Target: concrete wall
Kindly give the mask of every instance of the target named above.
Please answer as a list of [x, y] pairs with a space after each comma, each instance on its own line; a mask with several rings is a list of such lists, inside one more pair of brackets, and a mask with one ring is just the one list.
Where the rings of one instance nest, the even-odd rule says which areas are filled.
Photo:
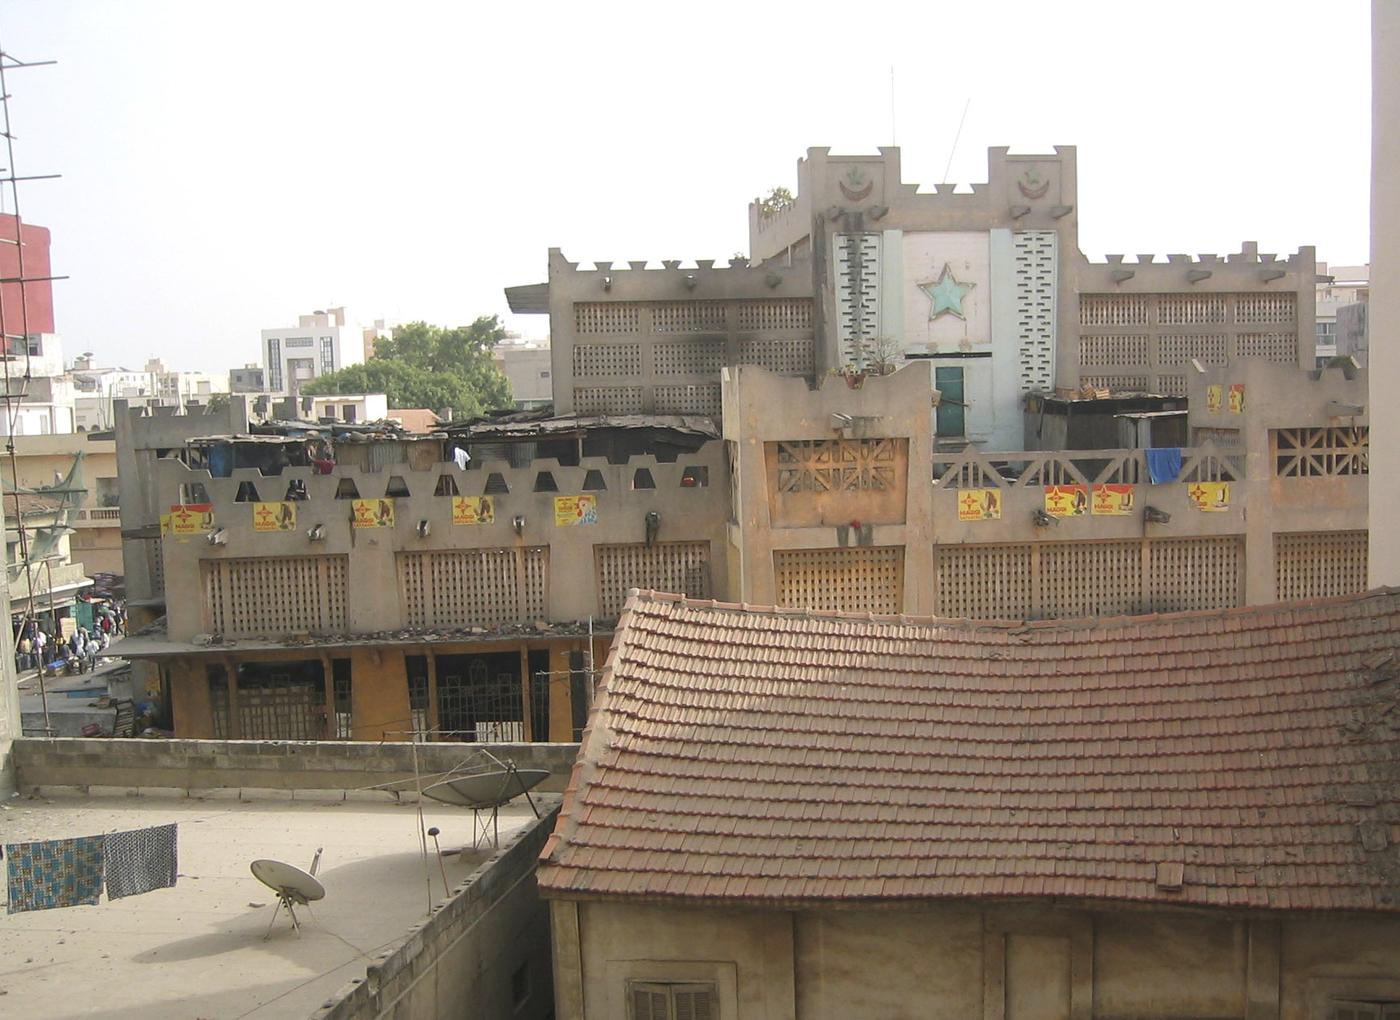
[[381, 954], [362, 979], [356, 979], [336, 996], [335, 1000], [311, 1015], [318, 1020], [437, 1020], [444, 1017], [482, 1018], [501, 1017], [540, 1020], [553, 1015], [548, 912], [534, 881], [535, 862], [558, 814], [557, 807], [538, 822], [513, 838], [460, 885], [454, 894], [399, 945]]
[[[1373, 452], [1370, 479], [1370, 504], [1379, 515], [1400, 504], [1400, 401], [1395, 400], [1400, 378], [1400, 231], [1400, 177], [1394, 169], [1400, 164], [1400, 5], [1390, 0], [1372, 0], [1372, 103], [1371, 292], [1369, 314], [1371, 386], [1375, 433], [1384, 439]], [[1400, 531], [1379, 517], [1370, 531], [1370, 575], [1372, 586], [1400, 584]]]
[[19, 788], [26, 793], [76, 787], [88, 792], [151, 792], [231, 790], [256, 798], [279, 790], [285, 796], [325, 799], [327, 792], [361, 791], [391, 783], [397, 791], [376, 794], [386, 799], [401, 799], [413, 795], [416, 753], [419, 776], [445, 772], [459, 765], [481, 746], [523, 768], [546, 768], [552, 776], [538, 788], [546, 792], [562, 792], [571, 772], [578, 744], [420, 744], [337, 741], [302, 742], [53, 738], [25, 738], [14, 741], [13, 757]]
[[559, 1020], [624, 1017], [628, 980], [713, 982], [725, 1020], [815, 1020], [923, 1018], [957, 1020], [1177, 1020], [1184, 1017], [1313, 1020], [1327, 1016], [1328, 1003], [1339, 996], [1400, 998], [1400, 918], [1358, 915], [1242, 915], [1223, 912], [952, 901], [917, 909], [781, 912], [648, 906], [623, 903], [553, 901], [550, 906], [555, 942], [555, 983]]

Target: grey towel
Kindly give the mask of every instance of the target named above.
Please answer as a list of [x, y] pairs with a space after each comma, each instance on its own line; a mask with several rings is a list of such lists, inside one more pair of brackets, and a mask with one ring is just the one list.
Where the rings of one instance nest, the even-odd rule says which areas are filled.
[[107, 834], [104, 838], [106, 885], [109, 900], [175, 886], [177, 876], [177, 824]]

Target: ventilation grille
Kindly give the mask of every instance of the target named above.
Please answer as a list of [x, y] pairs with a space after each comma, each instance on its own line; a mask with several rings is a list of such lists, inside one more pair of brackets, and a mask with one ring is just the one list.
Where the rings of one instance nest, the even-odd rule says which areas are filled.
[[214, 634], [274, 636], [299, 633], [344, 631], [346, 621], [347, 556], [335, 556], [255, 558], [202, 561], [205, 600], [205, 629]]
[[1149, 321], [1149, 313], [1153, 303], [1151, 295], [1118, 294], [1080, 294], [1080, 324], [1084, 326], [1105, 326], [1146, 325]]
[[1148, 337], [1144, 335], [1105, 335], [1082, 337], [1080, 347], [1080, 360], [1083, 365], [1126, 366], [1146, 364], [1148, 356]]
[[1188, 395], [1187, 390], [1188, 383], [1185, 375], [1170, 374], [1158, 376], [1155, 391], [1160, 394], [1177, 397], [1184, 397]]
[[1019, 358], [1019, 384], [1021, 392], [1046, 391], [1053, 389], [1056, 328], [1056, 272], [1057, 236], [1054, 231], [1023, 231], [1014, 233], [1015, 300]]
[[1291, 364], [1298, 361], [1297, 337], [1293, 333], [1263, 333], [1261, 334], [1241, 334], [1236, 339], [1236, 355], [1240, 357], [1257, 357], [1280, 363]]
[[1220, 324], [1226, 322], [1226, 296], [1219, 294], [1164, 294], [1157, 297], [1159, 301], [1158, 321], [1163, 324], [1180, 325]]
[[844, 365], [865, 366], [880, 334], [879, 289], [881, 266], [881, 236], [876, 233], [837, 233], [835, 237], [836, 259], [836, 295], [839, 355]]
[[1297, 313], [1296, 304], [1296, 295], [1293, 291], [1268, 294], [1241, 294], [1236, 296], [1236, 321], [1240, 323], [1259, 324], [1282, 324], [1295, 322]]
[[737, 328], [741, 331], [811, 331], [813, 327], [811, 299], [759, 299], [739, 303], [737, 310]]
[[722, 331], [726, 330], [726, 315], [724, 302], [704, 301], [662, 303], [652, 306], [653, 331], [657, 333], [676, 333]]
[[548, 547], [537, 547], [434, 551], [398, 554], [397, 564], [406, 624], [411, 627], [456, 626], [497, 627], [506, 624], [527, 622], [547, 616], [548, 594]]
[[1137, 611], [1141, 597], [1141, 545], [1137, 542], [1067, 542], [1041, 546], [1040, 554], [1040, 615], [1054, 618], [1121, 615]]
[[1369, 428], [1363, 427], [1332, 427], [1281, 429], [1271, 431], [1275, 462], [1275, 474], [1280, 477], [1330, 477], [1364, 475], [1369, 474]]
[[850, 548], [774, 551], [778, 603], [784, 607], [893, 614], [902, 612], [903, 599], [904, 547], [857, 547]]
[[744, 341], [740, 346], [739, 363], [758, 365], [782, 375], [810, 375], [813, 370], [813, 342], [809, 339], [756, 339]]
[[1132, 375], [1087, 375], [1081, 377], [1081, 385], [1098, 389], [1105, 389], [1118, 392], [1145, 392], [1148, 388], [1148, 377]]
[[640, 347], [636, 344], [600, 344], [596, 345], [576, 345], [573, 349], [573, 372], [576, 377], [618, 376], [633, 377], [640, 373]]
[[1149, 542], [1148, 590], [1150, 610], [1156, 612], [1170, 612], [1234, 607], [1242, 604], [1243, 540], [1235, 536], [1215, 538], [1191, 538], [1175, 540], [1156, 540]]
[[652, 347], [655, 373], [660, 376], [675, 375], [717, 375], [724, 366], [726, 350], [724, 338], [702, 340], [675, 341], [656, 344]]
[[696, 598], [709, 598], [711, 593], [710, 564], [710, 546], [708, 542], [681, 542], [675, 543], [608, 545], [594, 546], [599, 611], [604, 618], [613, 619], [620, 616], [629, 588], [669, 592]]
[[937, 616], [976, 619], [1026, 619], [1032, 615], [1032, 547], [1028, 545], [961, 545], [935, 547], [934, 566], [936, 587], [935, 600]]
[[641, 413], [643, 408], [642, 388], [638, 386], [622, 386], [618, 387], [574, 387], [574, 414], [630, 414]]
[[1225, 335], [1165, 335], [1158, 340], [1158, 361], [1163, 367], [1184, 365], [1194, 358], [1205, 364], [1225, 364], [1227, 360], [1227, 344]]
[[639, 313], [637, 304], [618, 302], [581, 302], [574, 305], [575, 321], [575, 333], [580, 334], [622, 334], [639, 332]]
[[720, 383], [694, 385], [666, 385], [654, 387], [655, 414], [688, 414], [720, 417], [722, 401]]
[[1368, 567], [1368, 533], [1364, 531], [1338, 532], [1280, 533], [1274, 535], [1276, 587], [1276, 596], [1279, 601], [1318, 598], [1359, 593], [1367, 589]]

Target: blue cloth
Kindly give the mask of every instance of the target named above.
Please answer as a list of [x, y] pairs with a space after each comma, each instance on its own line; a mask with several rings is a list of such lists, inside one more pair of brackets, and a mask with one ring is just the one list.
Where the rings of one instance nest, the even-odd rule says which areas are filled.
[[1152, 484], [1162, 484], [1176, 481], [1182, 469], [1182, 452], [1180, 448], [1153, 448], [1145, 451], [1149, 477]]
[[103, 837], [96, 836], [5, 845], [8, 883], [7, 913], [92, 904], [98, 903], [104, 880]]

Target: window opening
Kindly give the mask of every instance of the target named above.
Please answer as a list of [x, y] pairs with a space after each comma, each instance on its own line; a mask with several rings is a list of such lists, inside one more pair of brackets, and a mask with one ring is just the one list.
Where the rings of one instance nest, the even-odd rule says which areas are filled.
[[445, 474], [438, 477], [434, 493], [435, 496], [440, 497], [458, 496], [460, 494], [454, 478], [450, 475]]
[[533, 492], [559, 492], [558, 487], [551, 471], [541, 471], [536, 475]]
[[386, 498], [406, 498], [410, 497], [411, 493], [402, 476], [396, 475], [392, 475], [387, 483], [385, 495]]
[[361, 498], [358, 489], [353, 479], [347, 478], [341, 478], [338, 483], [335, 497], [338, 500], [355, 499]]
[[288, 484], [284, 498], [285, 501], [305, 501], [309, 498], [303, 479], [291, 479]]
[[607, 487], [603, 474], [598, 469], [587, 469], [582, 487], [582, 491], [606, 491]]
[[239, 483], [237, 492], [235, 498], [235, 502], [239, 503], [254, 502], [260, 502], [261, 499], [253, 482], [248, 481], [244, 481]]
[[680, 487], [687, 488], [701, 488], [708, 487], [708, 466], [691, 466], [684, 469], [680, 482]]
[[655, 489], [655, 482], [649, 469], [644, 468], [640, 468], [635, 471], [632, 482], [632, 490]]
[[349, 739], [353, 736], [352, 715], [352, 683], [351, 660], [347, 658], [334, 658], [332, 662], [333, 695], [335, 719], [334, 734], [337, 739]]
[[497, 472], [490, 472], [487, 477], [484, 488], [484, 494], [493, 495], [508, 494], [510, 490], [508, 485], [502, 474]]

